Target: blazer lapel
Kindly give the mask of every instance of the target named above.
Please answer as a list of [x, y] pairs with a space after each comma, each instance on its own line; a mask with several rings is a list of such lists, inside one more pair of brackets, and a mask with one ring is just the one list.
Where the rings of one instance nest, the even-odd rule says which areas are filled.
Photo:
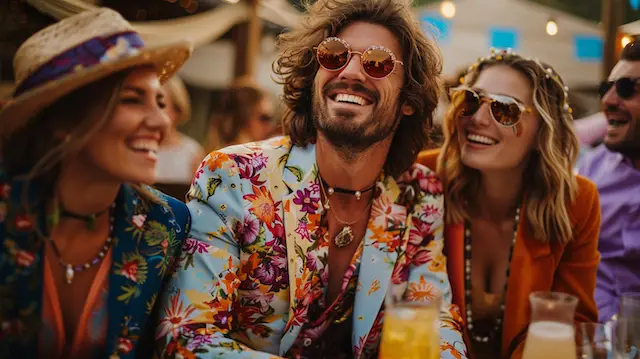
[[[464, 226], [462, 223], [446, 224], [445, 231], [444, 253], [447, 259], [447, 269], [452, 292], [452, 303], [458, 306], [464, 323], [466, 323], [467, 312], [466, 308], [465, 297], [464, 248]], [[470, 343], [467, 331], [463, 329], [463, 335], [465, 342]]]
[[529, 232], [524, 217], [527, 202], [523, 201], [521, 208], [521, 217], [517, 232], [516, 241], [510, 266], [510, 277], [509, 275], [505, 303], [505, 317], [503, 327], [503, 332], [502, 353], [506, 353], [512, 341], [515, 337], [517, 333], [514, 332], [518, 327], [513, 316], [508, 314], [523, 307], [517, 303], [529, 303], [529, 295], [532, 291], [541, 290], [549, 290], [550, 288], [541, 287], [548, 283], [552, 283], [552, 280], [538, 278], [538, 276], [555, 272], [554, 264], [550, 243], [536, 240]]
[[130, 186], [123, 185], [117, 199], [114, 228], [113, 263], [109, 281], [109, 291], [108, 306], [109, 318], [107, 342], [105, 358], [134, 358], [135, 350], [156, 299], [162, 280], [162, 272], [166, 269], [164, 260], [167, 244], [174, 240], [175, 233], [168, 233], [161, 223], [151, 219], [156, 215], [160, 215], [168, 210], [162, 206], [151, 204], [140, 198]]
[[378, 185], [381, 194], [373, 201], [371, 213], [364, 239], [364, 245], [359, 273], [357, 292], [355, 298], [353, 317], [353, 334], [352, 341], [354, 348], [354, 357], [359, 357], [379, 311], [382, 307], [386, 294], [388, 290], [404, 290], [400, 288], [389, 288], [398, 258], [398, 254], [406, 249], [407, 239], [407, 208], [402, 205], [395, 203], [400, 194], [400, 189], [393, 178], [386, 176]]
[[289, 319], [280, 346], [280, 355], [284, 355], [294, 343], [302, 327], [308, 320], [307, 312], [309, 308], [311, 295], [310, 287], [312, 275], [314, 270], [307, 267], [309, 256], [318, 257], [318, 251], [327, 251], [326, 247], [310, 238], [310, 234], [320, 225], [322, 206], [320, 202], [320, 187], [318, 179], [318, 172], [315, 155], [315, 146], [311, 145], [304, 148], [293, 146], [291, 152], [279, 161], [284, 166], [282, 179], [285, 186], [289, 189], [289, 193], [283, 196], [283, 217], [285, 232], [290, 290], [290, 296]]

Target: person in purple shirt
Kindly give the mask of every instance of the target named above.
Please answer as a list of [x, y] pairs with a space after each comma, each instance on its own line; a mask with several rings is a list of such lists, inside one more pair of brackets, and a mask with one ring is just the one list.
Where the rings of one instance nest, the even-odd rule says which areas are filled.
[[598, 271], [595, 298], [598, 307], [600, 321], [606, 321], [618, 313], [621, 295], [640, 295], [640, 41], [629, 43], [622, 51], [621, 59], [613, 69], [607, 81], [601, 86], [602, 107], [608, 122], [607, 132], [602, 144], [583, 156], [578, 164], [579, 172], [596, 183], [600, 194], [601, 212], [601, 227], [599, 245], [601, 260]]

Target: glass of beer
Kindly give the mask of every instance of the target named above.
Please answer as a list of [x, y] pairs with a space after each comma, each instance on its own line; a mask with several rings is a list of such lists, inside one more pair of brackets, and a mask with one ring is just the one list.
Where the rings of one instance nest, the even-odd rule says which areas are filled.
[[576, 358], [577, 353], [575, 340], [574, 319], [575, 312], [578, 302], [577, 298], [568, 294], [556, 292], [534, 292], [530, 296], [532, 318], [529, 326], [523, 355], [523, 359], [559, 359]]
[[440, 359], [440, 336], [439, 332], [440, 324], [439, 319], [441, 300], [440, 293], [430, 298], [421, 298], [420, 300], [412, 301], [402, 297], [398, 298], [387, 294], [379, 359]]

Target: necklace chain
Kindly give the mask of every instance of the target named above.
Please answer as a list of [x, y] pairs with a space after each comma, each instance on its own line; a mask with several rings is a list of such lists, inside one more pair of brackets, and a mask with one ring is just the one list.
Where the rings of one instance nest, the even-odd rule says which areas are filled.
[[[356, 219], [350, 222], [345, 221], [339, 218], [334, 208], [331, 212], [335, 219], [343, 225], [350, 226], [356, 223], [362, 219], [366, 215], [369, 208], [372, 203], [372, 198], [364, 209]], [[322, 192], [326, 199], [326, 203], [324, 205], [324, 209], [328, 211], [332, 208], [330, 202], [329, 195], [327, 195], [327, 192], [324, 187], [324, 181], [321, 182], [321, 188]]]
[[[336, 246], [340, 248], [344, 247], [351, 243], [355, 237], [351, 226], [359, 221], [368, 213], [373, 200], [372, 196], [367, 205], [362, 212], [356, 219], [350, 222], [344, 221], [339, 218], [335, 210], [331, 211], [335, 219], [343, 225], [342, 229], [333, 239]], [[328, 211], [331, 209], [330, 202], [329, 198], [334, 192], [330, 186], [327, 192], [324, 187], [325, 183], [322, 179], [320, 184], [321, 190], [326, 200], [324, 204], [320, 203], [323, 207], [323, 211]], [[357, 200], [360, 200], [359, 196], [356, 196]]]
[[465, 220], [464, 233], [464, 248], [465, 270], [465, 292], [467, 328], [469, 332], [471, 339], [476, 342], [485, 344], [494, 339], [498, 334], [502, 332], [502, 328], [505, 306], [505, 299], [510, 273], [510, 266], [517, 236], [517, 232], [520, 219], [520, 203], [519, 201], [514, 218], [514, 224], [512, 240], [510, 246], [504, 290], [500, 303], [500, 314], [495, 320], [494, 326], [487, 336], [479, 335], [475, 333], [472, 309], [472, 294], [471, 267], [472, 252], [471, 235], [471, 227], [469, 222]]
[[73, 265], [68, 263], [63, 260], [61, 252], [51, 236], [48, 237], [50, 243], [55, 254], [58, 259], [58, 261], [65, 271], [65, 278], [68, 285], [72, 283], [76, 273], [85, 272], [93, 266], [101, 263], [111, 247], [113, 242], [114, 215], [115, 203], [110, 206], [109, 233], [104, 245], [97, 254], [91, 260], [79, 265]]

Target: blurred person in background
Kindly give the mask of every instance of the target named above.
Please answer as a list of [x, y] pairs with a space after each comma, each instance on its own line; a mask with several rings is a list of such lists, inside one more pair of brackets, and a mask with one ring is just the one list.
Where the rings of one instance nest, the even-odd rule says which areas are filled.
[[583, 118], [576, 119], [574, 123], [576, 133], [580, 141], [581, 145], [583, 145], [585, 149], [589, 149], [594, 146], [600, 144], [606, 135], [609, 124], [605, 115], [603, 112], [598, 112]]
[[212, 117], [207, 150], [212, 151], [231, 145], [264, 140], [277, 134], [278, 125], [273, 118], [273, 105], [266, 93], [252, 79], [245, 77], [236, 80], [231, 86], [222, 93], [220, 102], [221, 106]]
[[459, 305], [466, 324], [464, 337], [474, 359], [521, 358], [530, 318], [529, 294], [535, 291], [560, 291], [576, 296], [579, 300], [575, 321], [597, 322], [597, 311], [593, 296], [599, 256], [597, 247], [600, 213], [597, 191], [594, 184], [585, 178], [574, 175], [573, 168], [578, 152], [578, 144], [568, 103], [568, 91], [559, 75], [549, 66], [534, 59], [527, 59], [508, 51], [495, 51], [470, 67], [460, 87], [452, 89], [452, 106], [444, 122], [445, 143], [441, 149], [424, 151], [418, 161], [437, 171], [443, 182], [446, 212], [445, 245], [455, 304]]
[[600, 193], [602, 213], [602, 224], [600, 229], [599, 248], [602, 258], [598, 273], [595, 297], [602, 321], [608, 320], [618, 313], [622, 296], [627, 295], [640, 296], [640, 124], [640, 42], [635, 41], [628, 44], [622, 51], [620, 61], [614, 66], [607, 80], [601, 87], [602, 109], [608, 125], [603, 143], [584, 155], [578, 165], [579, 172], [595, 182]]
[[177, 75], [170, 78], [164, 87], [165, 91], [165, 111], [171, 121], [171, 125], [160, 145], [160, 150], [158, 151], [157, 176], [156, 182], [163, 184], [189, 184], [197, 168], [206, 154], [203, 147], [195, 140], [179, 131], [178, 128], [188, 121], [191, 116], [191, 106], [189, 94], [182, 80]]
[[170, 125], [165, 109], [166, 102], [161, 83], [179, 69], [190, 54], [192, 48], [186, 41], [147, 48], [131, 26], [117, 12], [104, 8], [78, 14], [50, 26], [32, 36], [18, 49], [14, 60], [17, 85], [14, 97], [0, 110], [0, 131], [3, 161], [0, 169], [0, 358], [59, 359], [149, 357], [152, 349], [149, 333], [156, 327], [156, 301], [174, 267], [175, 259], [190, 228], [190, 216], [185, 204], [146, 187], [156, 179], [157, 150]]

